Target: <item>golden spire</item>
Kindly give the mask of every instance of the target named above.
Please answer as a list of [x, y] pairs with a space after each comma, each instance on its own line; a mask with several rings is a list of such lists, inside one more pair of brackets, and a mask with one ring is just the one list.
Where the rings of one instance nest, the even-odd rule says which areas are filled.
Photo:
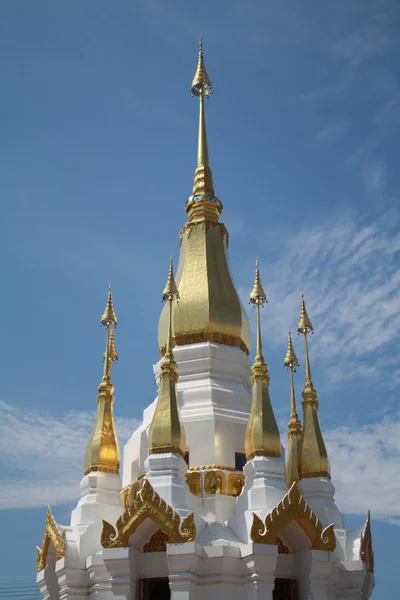
[[118, 324], [112, 300], [112, 292], [110, 283], [106, 307], [101, 319], [101, 325], [105, 326], [107, 330], [106, 350], [104, 354], [104, 367], [102, 380], [99, 386], [99, 394], [97, 398], [97, 408], [95, 421], [91, 436], [86, 447], [84, 462], [84, 475], [94, 471], [100, 471], [119, 474], [120, 454], [113, 413], [114, 395], [113, 397], [114, 388], [111, 381], [112, 367], [113, 362], [118, 360], [118, 354], [116, 350], [114, 336], [114, 327]]
[[258, 263], [257, 261], [255, 283], [249, 301], [256, 306], [257, 330], [256, 329], [257, 342], [256, 355], [252, 370], [253, 374], [252, 379], [253, 387], [252, 402], [250, 414], [245, 436], [245, 450], [247, 461], [256, 455], [281, 457], [281, 450], [280, 435], [271, 404], [269, 393], [269, 381], [268, 368], [264, 360], [262, 349], [260, 317], [260, 306], [267, 302], [266, 295], [262, 287], [259, 275]]
[[[180, 256], [176, 276], [176, 282], [179, 287], [180, 301], [174, 310], [174, 345], [181, 346], [202, 343], [218, 344], [240, 348], [244, 353], [249, 354], [251, 336], [248, 317], [235, 288], [229, 268], [227, 252], [229, 241], [229, 237], [225, 224], [218, 222], [222, 209], [222, 204], [214, 195], [211, 172], [209, 164], [204, 112], [204, 97], [211, 93], [211, 82], [205, 69], [202, 48], [200, 44], [198, 68], [192, 83], [192, 93], [199, 98], [200, 108], [198, 166], [196, 170], [195, 185], [192, 196], [188, 199], [186, 206], [188, 221], [180, 232]], [[164, 303], [158, 329], [158, 343], [162, 355], [165, 351], [169, 318], [168, 303]]]
[[318, 413], [319, 404], [316, 391], [313, 385], [310, 366], [308, 348], [308, 334], [313, 331], [313, 327], [306, 310], [303, 293], [301, 295], [301, 313], [297, 328], [298, 333], [303, 333], [304, 337], [305, 353], [305, 386], [302, 393], [303, 401], [302, 405], [303, 409], [303, 430], [300, 461], [301, 478], [320, 477], [325, 477], [330, 478], [329, 467], [329, 462], [326, 449], [319, 424]]
[[286, 478], [288, 487], [299, 480], [300, 476], [299, 465], [300, 467], [301, 423], [297, 415], [294, 382], [294, 373], [299, 365], [298, 360], [293, 348], [291, 335], [289, 329], [288, 336], [288, 349], [283, 364], [290, 371], [291, 393], [291, 410], [290, 419], [288, 423], [288, 453], [286, 465]]
[[161, 364], [160, 386], [157, 404], [149, 430], [148, 439], [148, 446], [149, 454], [171, 453], [179, 453], [183, 458], [186, 448], [186, 440], [184, 428], [180, 416], [176, 388], [176, 383], [178, 378], [177, 367], [172, 350], [172, 329], [173, 307], [174, 300], [179, 301], [179, 293], [174, 278], [172, 261], [171, 257], [167, 283], [163, 291], [162, 300], [169, 304], [169, 316], [168, 331], [165, 354]]
[[189, 215], [190, 220], [208, 219], [213, 221], [217, 221], [222, 211], [222, 203], [215, 197], [214, 190], [212, 172], [209, 165], [209, 158], [204, 107], [204, 97], [209, 96], [212, 92], [212, 84], [205, 69], [202, 45], [202, 38], [200, 38], [197, 70], [193, 79], [191, 88], [192, 96], [199, 96], [199, 124], [198, 143], [197, 166], [195, 173], [194, 184], [192, 195], [187, 202], [186, 209]]

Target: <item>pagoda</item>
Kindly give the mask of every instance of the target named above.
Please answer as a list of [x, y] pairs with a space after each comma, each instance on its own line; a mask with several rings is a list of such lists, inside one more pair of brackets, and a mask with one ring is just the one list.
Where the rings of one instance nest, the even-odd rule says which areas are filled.
[[142, 422], [124, 446], [122, 473], [114, 412], [113, 364], [118, 358], [115, 342], [116, 316], [111, 287], [101, 322], [107, 332], [103, 374], [98, 390], [96, 418], [86, 450], [79, 497], [68, 525], [57, 524], [48, 508], [42, 544], [37, 549], [37, 583], [45, 600], [168, 600], [368, 600], [375, 584], [370, 515], [361, 530], [347, 531], [342, 514], [336, 505], [328, 455], [318, 417], [319, 404], [311, 373], [307, 336], [314, 330], [302, 295], [297, 332], [303, 336], [305, 373], [301, 420], [298, 414], [295, 391], [295, 371], [300, 367], [289, 332], [284, 364], [290, 376], [287, 399], [289, 419], [286, 457], [269, 392], [270, 375], [263, 351], [260, 313], [267, 301], [256, 263], [255, 281], [249, 300], [256, 310], [256, 349], [253, 363], [250, 359], [250, 329], [248, 317], [233, 283], [228, 263], [228, 231], [220, 219], [224, 207], [215, 193], [209, 158], [204, 105], [213, 88], [206, 69], [200, 40], [197, 69], [190, 90], [198, 99], [200, 108], [197, 165], [192, 193], [185, 205], [187, 221], [180, 233], [180, 259], [175, 274], [171, 258], [158, 331], [158, 343], [161, 359], [154, 367], [158, 390], [157, 398], [144, 409]]

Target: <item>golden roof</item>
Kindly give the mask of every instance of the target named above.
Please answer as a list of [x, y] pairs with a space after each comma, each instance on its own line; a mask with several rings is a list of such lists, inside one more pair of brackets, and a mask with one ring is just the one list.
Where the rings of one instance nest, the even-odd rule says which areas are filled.
[[[193, 193], [187, 202], [186, 209], [189, 219], [180, 234], [181, 248], [176, 280], [180, 298], [174, 309], [174, 329], [173, 342], [179, 345], [184, 345], [208, 341], [241, 348], [248, 355], [250, 347], [250, 328], [247, 315], [241, 303], [231, 277], [227, 258], [228, 234], [224, 225], [218, 221], [222, 210], [222, 204], [215, 196], [209, 160], [204, 111], [204, 96], [211, 92], [211, 82], [205, 70], [202, 46], [200, 46], [198, 67], [192, 86], [192, 93], [199, 97], [200, 109], [197, 165]], [[158, 331], [159, 348], [163, 351], [167, 337], [168, 323], [168, 308], [165, 304], [161, 314]]]

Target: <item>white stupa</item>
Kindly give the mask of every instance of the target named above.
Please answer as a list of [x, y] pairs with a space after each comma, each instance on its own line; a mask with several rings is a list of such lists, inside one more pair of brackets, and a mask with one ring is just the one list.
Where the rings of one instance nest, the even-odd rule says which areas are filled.
[[95, 425], [86, 450], [80, 498], [67, 526], [56, 523], [49, 508], [42, 545], [37, 551], [37, 582], [45, 600], [168, 600], [367, 600], [371, 595], [374, 583], [370, 516], [361, 531], [348, 531], [335, 501], [329, 463], [318, 419], [318, 402], [309, 364], [307, 337], [313, 328], [302, 297], [298, 331], [305, 336], [305, 386], [302, 393], [303, 422], [297, 416], [293, 374], [298, 364], [289, 333], [287, 354], [284, 363], [290, 372], [291, 398], [288, 455], [286, 460], [269, 395], [269, 372], [262, 353], [260, 310], [266, 299], [257, 268], [255, 283], [249, 299], [257, 309], [257, 348], [253, 365], [249, 362], [250, 330], [248, 319], [232, 281], [227, 260], [228, 232], [219, 220], [223, 205], [215, 195], [209, 162], [203, 98], [211, 93], [212, 85], [204, 66], [201, 44], [198, 65], [191, 92], [200, 99], [198, 159], [193, 192], [186, 205], [188, 220], [180, 234], [181, 251], [175, 280], [172, 265], [163, 295], [165, 305], [159, 323], [159, 343], [162, 359], [154, 368], [159, 388], [158, 397], [144, 410], [143, 421], [124, 447], [122, 483], [119, 473], [120, 459], [113, 412], [112, 362], [118, 358], [114, 341], [114, 329], [117, 323], [111, 292], [101, 321], [107, 331], [104, 373], [99, 389]]

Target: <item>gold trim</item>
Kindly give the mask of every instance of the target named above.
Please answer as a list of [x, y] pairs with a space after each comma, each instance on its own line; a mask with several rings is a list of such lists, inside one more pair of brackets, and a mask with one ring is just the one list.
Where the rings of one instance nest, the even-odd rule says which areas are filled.
[[59, 528], [52, 515], [50, 507], [48, 507], [44, 532], [41, 548], [36, 547], [36, 563], [37, 571], [39, 572], [45, 568], [47, 564], [47, 558], [50, 542], [52, 542], [56, 553], [56, 560], [63, 558], [66, 554], [66, 544], [65, 531], [60, 532]]
[[374, 573], [374, 553], [372, 547], [371, 523], [370, 520], [370, 511], [368, 511], [368, 516], [365, 524], [364, 529], [361, 535], [360, 554], [360, 558], [365, 564], [369, 573]]
[[104, 548], [123, 547], [128, 547], [130, 537], [145, 519], [150, 518], [168, 537], [169, 543], [182, 543], [192, 541], [196, 538], [196, 530], [193, 513], [189, 514], [186, 518], [182, 520], [178, 513], [173, 510], [154, 490], [148, 480], [144, 480], [140, 490], [135, 490], [131, 503], [125, 510], [122, 516], [117, 520], [115, 529], [109, 522], [103, 520], [103, 528], [101, 538], [101, 543]]
[[206, 471], [215, 469], [220, 470], [233, 472], [237, 472], [235, 468], [231, 467], [224, 466], [218, 465], [208, 465], [206, 466], [198, 466], [190, 467], [189, 471], [202, 471], [202, 470]]
[[294, 483], [282, 500], [266, 517], [264, 522], [253, 512], [253, 522], [251, 530], [251, 539], [256, 543], [276, 545], [279, 534], [293, 521], [297, 522], [311, 541], [311, 548], [317, 550], [334, 551], [336, 545], [336, 541], [333, 523], [323, 530], [322, 524], [308, 505], [301, 494], [295, 483]]
[[167, 446], [162, 446], [149, 448], [149, 454], [155, 454], [174, 453], [179, 454], [183, 459], [185, 454], [179, 446], [165, 445]]
[[[187, 334], [179, 334], [173, 337], [172, 343], [173, 347], [177, 345], [179, 346], [205, 342], [216, 343], [233, 347], [239, 347], [246, 355], [250, 355], [250, 350], [244, 343], [240, 337], [227, 334], [209, 331], [200, 331], [196, 332], [192, 332]], [[161, 356], [165, 355], [166, 346], [164, 344], [160, 349]]]
[[102, 472], [115, 474], [119, 475], [119, 469], [115, 467], [110, 467], [103, 465], [95, 465], [97, 466], [92, 466], [85, 470], [84, 473], [85, 476], [89, 474], [91, 472]]
[[186, 476], [186, 481], [192, 494], [196, 496], [202, 495], [201, 494], [201, 480], [202, 480], [200, 472], [196, 471], [187, 471]]
[[236, 472], [228, 474], [228, 486], [227, 495], [233, 496], [235, 497], [240, 495], [242, 491], [244, 485], [245, 479], [244, 474]]
[[217, 494], [226, 495], [227, 491], [227, 477], [225, 473], [221, 470], [216, 469], [207, 472], [204, 477], [204, 492], [206, 495], [213, 494]]
[[144, 553], [157, 552], [166, 552], [166, 545], [168, 542], [168, 537], [160, 528], [152, 535], [149, 541], [144, 545], [143, 550]]

